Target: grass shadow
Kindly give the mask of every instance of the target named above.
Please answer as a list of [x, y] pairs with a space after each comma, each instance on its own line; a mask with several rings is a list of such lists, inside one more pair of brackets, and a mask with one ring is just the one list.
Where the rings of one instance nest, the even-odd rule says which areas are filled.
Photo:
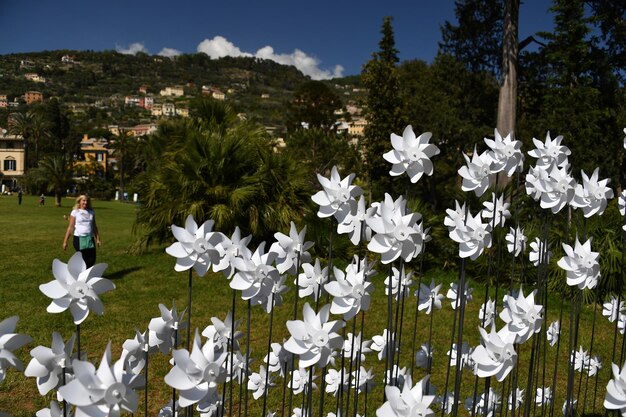
[[134, 272], [142, 269], [142, 267], [132, 267], [130, 268], [122, 269], [118, 271], [109, 274], [105, 277], [111, 280], [115, 280], [123, 278], [127, 275]]

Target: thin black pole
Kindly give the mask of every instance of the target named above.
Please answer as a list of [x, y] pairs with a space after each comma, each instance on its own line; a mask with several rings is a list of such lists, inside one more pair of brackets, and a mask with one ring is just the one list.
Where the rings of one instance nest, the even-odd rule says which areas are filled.
[[271, 342], [273, 326], [274, 300], [274, 293], [273, 291], [270, 297], [271, 308], [269, 322], [269, 331], [267, 347], [267, 353], [266, 370], [264, 390], [263, 401], [263, 411], [261, 417], [265, 417], [266, 413], [267, 397], [269, 389], [269, 376], [270, 372], [269, 367], [270, 356], [271, 346]]

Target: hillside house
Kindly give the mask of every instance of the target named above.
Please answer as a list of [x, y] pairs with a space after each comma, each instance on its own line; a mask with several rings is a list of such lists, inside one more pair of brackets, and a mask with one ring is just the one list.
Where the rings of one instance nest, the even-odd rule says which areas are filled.
[[0, 128], [0, 172], [2, 175], [0, 178], [0, 183], [7, 186], [12, 189], [17, 188], [18, 183], [24, 174], [26, 158], [25, 151], [25, 141], [23, 137], [19, 135], [14, 135], [8, 134], [6, 130]]
[[350, 125], [348, 130], [349, 134], [353, 135], [354, 136], [363, 136], [365, 127], [368, 124], [366, 119], [362, 118], [360, 119], [355, 119]]
[[43, 102], [43, 93], [42, 93], [38, 91], [27, 91], [24, 95], [24, 100], [26, 104], [30, 104], [36, 102]]
[[89, 138], [86, 133], [80, 143], [80, 152], [79, 159], [75, 161], [74, 168], [85, 176], [93, 175], [104, 176], [106, 175], [108, 160], [108, 141], [103, 138]]
[[171, 87], [167, 87], [159, 92], [161, 96], [180, 97], [184, 96], [184, 90], [182, 86], [175, 86]]
[[35, 73], [26, 73], [24, 76], [26, 79], [31, 81], [41, 83], [45, 83], [46, 81], [45, 77], [43, 77]]

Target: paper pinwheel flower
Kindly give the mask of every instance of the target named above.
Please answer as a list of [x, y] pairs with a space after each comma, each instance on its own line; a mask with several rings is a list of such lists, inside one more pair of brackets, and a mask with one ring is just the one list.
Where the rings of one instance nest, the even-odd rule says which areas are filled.
[[454, 408], [455, 402], [455, 394], [452, 390], [452, 392], [446, 392], [442, 395], [437, 398], [437, 402], [441, 409], [447, 415], [451, 414]]
[[356, 361], [358, 357], [361, 362], [365, 362], [365, 353], [371, 352], [370, 346], [372, 341], [368, 340], [362, 340], [362, 335], [360, 332], [355, 336], [351, 333], [347, 333], [343, 346], [343, 358], [352, 358], [349, 360]]
[[307, 302], [303, 309], [303, 320], [291, 320], [287, 321], [287, 327], [291, 335], [290, 339], [284, 344], [284, 348], [288, 351], [298, 356], [300, 367], [308, 368], [314, 365], [321, 367], [328, 365], [331, 361], [333, 351], [341, 348], [343, 344], [342, 337], [336, 332], [345, 326], [345, 322], [339, 320], [335, 321], [329, 321], [330, 310], [331, 306], [327, 304], [321, 308], [317, 315]]
[[413, 272], [406, 273], [405, 268], [401, 268], [399, 271], [396, 267], [392, 267], [392, 274], [385, 278], [384, 282], [385, 288], [385, 294], [388, 295], [389, 293], [389, 285], [391, 282], [391, 291], [392, 295], [396, 296], [395, 299], [402, 299], [410, 293], [409, 289], [413, 284], [412, 278]]
[[560, 144], [564, 136], [558, 136], [552, 140], [548, 131], [546, 138], [545, 143], [533, 137], [533, 143], [535, 144], [536, 148], [528, 152], [529, 155], [537, 159], [536, 167], [542, 167], [547, 168], [553, 166], [564, 167], [568, 165], [568, 156], [572, 153], [567, 146]]
[[552, 392], [550, 387], [540, 387], [536, 389], [535, 403], [540, 406], [546, 405], [550, 405], [552, 401]]
[[216, 248], [224, 236], [218, 232], [211, 232], [215, 221], [211, 220], [206, 221], [199, 228], [192, 215], [189, 215], [186, 219], [184, 228], [174, 225], [171, 226], [172, 233], [178, 241], [166, 248], [166, 253], [176, 258], [175, 270], [179, 272], [188, 270], [193, 267], [199, 276], [204, 276], [211, 266], [219, 262], [219, 253]]
[[278, 373], [281, 377], [285, 376], [287, 371], [290, 366], [291, 360], [291, 353], [285, 350], [280, 343], [271, 343], [271, 349], [268, 355], [264, 356], [263, 363], [267, 364], [269, 372], [274, 373]]
[[[623, 219], [626, 215], [626, 190], [625, 190], [619, 195], [618, 200], [618, 209]], [[626, 224], [622, 225], [623, 230], [626, 230]]]
[[[292, 374], [288, 381], [288, 387], [292, 390], [294, 395], [298, 395], [304, 391], [309, 383], [309, 373], [314, 371], [301, 368], [292, 370]], [[316, 375], [313, 375], [312, 380], [312, 389], [317, 389], [317, 384], [314, 382], [317, 377]]]
[[507, 251], [517, 257], [521, 254], [526, 251], [527, 238], [524, 234], [524, 229], [517, 227], [516, 229], [510, 228], [510, 230], [505, 237], [507, 244]]
[[18, 349], [32, 341], [32, 337], [22, 334], [14, 333], [19, 316], [12, 316], [0, 322], [0, 383], [4, 381], [6, 374], [6, 369], [12, 367], [18, 370], [23, 370], [23, 363], [14, 355], [12, 351]]
[[345, 273], [339, 269], [335, 267], [334, 270], [335, 281], [331, 281], [324, 285], [325, 290], [333, 297], [330, 309], [330, 313], [343, 315], [343, 319], [347, 321], [355, 316], [361, 311], [367, 311], [369, 308], [373, 284], [366, 280], [365, 271], [357, 271], [353, 268], [347, 268]]
[[64, 412], [56, 401], [50, 401], [50, 407], [42, 409], [36, 412], [36, 417], [74, 417], [74, 413], [68, 406], [68, 410], [66, 410], [66, 414], [64, 416]]
[[273, 381], [273, 375], [267, 376], [267, 385], [266, 382], [266, 378], [267, 372], [264, 366], [262, 364], [260, 367], [259, 373], [252, 373], [248, 379], [247, 388], [248, 390], [253, 391], [253, 398], [256, 400], [265, 394], [266, 389], [275, 385]]
[[492, 328], [491, 333], [487, 333], [485, 329], [479, 327], [479, 331], [481, 335], [482, 344], [476, 347], [472, 353], [471, 356], [475, 363], [474, 373], [480, 378], [495, 376], [498, 381], [502, 382], [515, 366], [517, 361], [517, 354], [512, 343], [508, 342], [501, 336], [500, 332], [496, 332], [495, 325]]
[[312, 295], [315, 301], [325, 292], [323, 289], [325, 284], [328, 280], [328, 271], [327, 267], [321, 269], [320, 260], [316, 258], [314, 266], [309, 263], [302, 264], [303, 273], [300, 273], [298, 277], [294, 282], [298, 287], [298, 294], [301, 299], [307, 296]]
[[566, 255], [559, 260], [557, 264], [562, 269], [566, 271], [566, 280], [568, 285], [577, 287], [582, 290], [586, 288], [593, 289], [597, 284], [600, 277], [600, 266], [598, 262], [599, 253], [591, 251], [591, 238], [587, 240], [584, 244], [581, 244], [577, 236], [574, 248], [567, 244], [563, 243], [563, 249]]
[[164, 378], [167, 384], [179, 391], [179, 403], [182, 408], [195, 404], [216, 390], [219, 384], [226, 380], [226, 372], [223, 365], [228, 355], [225, 351], [218, 350], [212, 340], [208, 340], [203, 347], [200, 341], [200, 335], [196, 329], [191, 354], [185, 349], [174, 350], [173, 357], [175, 364]]
[[474, 261], [482, 254], [485, 248], [490, 248], [492, 240], [490, 232], [491, 228], [488, 223], [483, 223], [480, 213], [473, 217], [469, 212], [464, 221], [460, 218], [456, 219], [455, 228], [449, 232], [450, 238], [459, 244], [459, 256], [462, 258], [469, 258]]
[[[460, 352], [461, 358], [461, 366], [464, 366], [469, 369], [474, 370], [475, 364], [474, 360], [472, 356], [474, 349], [469, 346], [467, 342], [463, 342], [461, 346]], [[446, 353], [450, 358], [450, 366], [452, 367], [456, 366], [457, 362], [457, 355], [459, 355], [457, 344], [453, 342], [452, 349]]]
[[489, 298], [487, 302], [482, 304], [479, 311], [479, 319], [481, 323], [481, 327], [490, 327], [495, 321], [497, 314], [496, 306], [494, 301]]
[[[218, 415], [218, 410], [224, 410], [223, 397], [219, 394], [217, 389], [210, 389], [208, 393], [201, 401], [197, 403], [197, 409], [201, 417], [209, 416], [214, 416]], [[180, 412], [179, 414], [176, 416], [180, 416]]]
[[538, 201], [541, 199], [544, 188], [543, 184], [547, 183], [549, 179], [548, 167], [530, 167], [526, 175], [525, 180], [525, 185], [526, 193], [530, 196], [536, 201]]
[[458, 201], [455, 200], [455, 209], [446, 209], [446, 216], [444, 219], [444, 225], [448, 227], [449, 232], [451, 232], [457, 227], [457, 223], [462, 225], [465, 223], [466, 209], [466, 205], [464, 202], [461, 206]]
[[568, 407], [568, 402], [566, 399], [563, 404], [562, 409], [563, 416], [574, 416], [576, 415], [576, 411], [577, 399], [572, 399]]
[[[425, 311], [426, 314], [431, 314], [433, 308], [440, 310], [442, 307], [442, 300], [446, 297], [438, 292], [441, 290], [442, 284], [435, 285], [434, 279], [432, 279], [430, 286], [425, 285], [424, 283], [420, 283], [419, 296], [418, 307], [419, 311]], [[416, 297], [418, 294], [418, 290], [415, 293]]]
[[335, 216], [338, 222], [342, 223], [347, 215], [350, 211], [350, 202], [362, 194], [361, 188], [351, 184], [356, 174], [352, 174], [342, 179], [339, 174], [336, 166], [332, 166], [330, 178], [326, 178], [317, 173], [317, 177], [323, 189], [312, 196], [312, 200], [320, 206], [317, 215], [321, 218]]
[[499, 409], [501, 402], [499, 394], [493, 388], [489, 388], [488, 394], [484, 392], [475, 400], [474, 397], [467, 398], [464, 403], [465, 409], [473, 415], [482, 415], [486, 417], [493, 417]]
[[529, 244], [531, 249], [529, 256], [529, 260], [536, 268], [541, 262], [547, 265], [550, 261], [552, 253], [546, 245], [539, 238], [535, 238], [535, 240]]
[[567, 172], [567, 168], [560, 168], [553, 166], [549, 172], [548, 181], [540, 181], [536, 184], [539, 191], [541, 190], [540, 207], [544, 209], [550, 209], [553, 214], [557, 213], [569, 203], [571, 202], [574, 196], [576, 187], [576, 183], [573, 177]]
[[247, 246], [252, 238], [251, 234], [244, 238], [239, 237], [241, 233], [238, 226], [236, 226], [232, 236], [229, 240], [225, 235], [222, 239], [215, 247], [219, 255], [219, 262], [213, 264], [213, 270], [216, 272], [222, 271], [226, 278], [230, 279], [236, 271], [235, 266], [237, 262], [236, 259], [249, 259], [252, 257], [252, 253]]
[[159, 410], [158, 417], [177, 417], [179, 414], [181, 410], [182, 412], [177, 400], [174, 405], [171, 400], [167, 405]]
[[360, 393], [367, 392], [371, 392], [375, 385], [374, 376], [371, 367], [369, 370], [362, 366], [360, 368], [352, 373], [351, 386], [355, 389]]
[[570, 361], [574, 364], [574, 369], [579, 372], [583, 372], [587, 367], [589, 360], [589, 355], [587, 351], [583, 350], [583, 346], [579, 346], [579, 351], [573, 351], [570, 357]]
[[342, 380], [342, 372], [331, 368], [327, 370], [325, 377], [326, 387], [324, 392], [330, 393], [335, 397], [338, 393], [340, 388], [343, 382], [343, 391], [348, 390], [350, 381], [348, 370], [343, 369], [343, 381]]
[[124, 361], [121, 359], [112, 364], [111, 355], [111, 346], [110, 341], [97, 370], [90, 362], [74, 359], [72, 363], [75, 378], [66, 385], [59, 388], [60, 395], [69, 403], [76, 407], [76, 416], [99, 416], [108, 417], [119, 416], [122, 411], [134, 412], [138, 404], [138, 396], [135, 390], [143, 388], [144, 384], [143, 376], [130, 373], [124, 368]]
[[241, 291], [242, 300], [251, 300], [252, 304], [260, 304], [271, 295], [275, 282], [279, 280], [280, 274], [276, 268], [272, 265], [276, 254], [272, 252], [264, 253], [265, 245], [263, 241], [257, 248], [250, 258], [236, 260], [236, 267], [237, 271], [230, 282], [230, 288]]
[[599, 370], [602, 369], [602, 364], [598, 356], [594, 355], [594, 356], [589, 358], [587, 366], [587, 372], [589, 376], [593, 376], [596, 375]]
[[122, 353], [121, 357], [124, 361], [126, 369], [137, 376], [142, 371], [145, 366], [147, 354], [156, 351], [156, 346], [150, 347], [146, 337], [146, 332], [140, 332], [136, 329], [136, 336], [132, 339], [127, 339], [122, 346]]
[[386, 381], [386, 385], [390, 385], [398, 387], [402, 387], [405, 385], [406, 377], [408, 373], [406, 367], [399, 368], [397, 364], [394, 364], [392, 370], [387, 370], [386, 377], [383, 382]]
[[414, 213], [410, 213], [406, 214], [406, 201], [401, 197], [394, 201], [389, 194], [385, 194], [385, 198], [384, 202], [380, 204], [379, 209], [378, 216], [374, 216], [367, 219], [367, 223], [374, 233], [372, 239], [367, 246], [369, 250], [375, 253], [381, 254], [381, 263], [388, 264], [401, 257], [407, 263], [414, 257], [421, 252], [424, 234], [418, 221], [421, 219], [421, 215]]
[[607, 185], [611, 179], [598, 180], [599, 172], [599, 168], [596, 168], [590, 179], [583, 170], [581, 172], [583, 183], [576, 186], [574, 196], [570, 204], [576, 208], [582, 208], [584, 216], [588, 218], [596, 214], [602, 215], [607, 206], [607, 200], [614, 198], [613, 190]]
[[489, 186], [490, 180], [490, 176], [493, 172], [491, 166], [492, 160], [488, 153], [486, 152], [479, 154], [475, 145], [474, 150], [471, 158], [463, 152], [463, 154], [466, 164], [458, 170], [459, 175], [463, 178], [461, 189], [466, 192], [469, 191], [474, 191], [478, 197], [482, 196]]
[[516, 297], [509, 295], [504, 295], [504, 307], [499, 316], [507, 325], [499, 332], [508, 342], [521, 344], [527, 341], [534, 334], [540, 332], [543, 321], [543, 306], [536, 304], [534, 299], [536, 290], [531, 292], [525, 297], [521, 288]]
[[298, 271], [296, 270], [298, 262], [303, 263], [310, 262], [311, 258], [310, 253], [307, 251], [313, 246], [313, 242], [309, 242], [305, 241], [306, 229], [306, 225], [299, 233], [293, 221], [291, 223], [290, 232], [288, 236], [278, 232], [273, 235], [278, 240], [270, 248], [270, 252], [276, 253], [275, 261], [276, 267], [280, 274], [288, 273], [294, 276]]
[[398, 348], [396, 334], [393, 332], [389, 333], [387, 329], [384, 329], [382, 334], [373, 336], [370, 347], [372, 351], [378, 352], [378, 359], [381, 360], [386, 357], [389, 344], [388, 338], [391, 337], [391, 342], [394, 347], [394, 353]]
[[237, 351], [240, 350], [238, 340], [243, 337], [243, 333], [237, 330], [240, 323], [240, 320], [235, 321], [234, 326], [235, 331], [234, 333], [234, 337], [232, 337], [233, 322], [232, 317], [232, 313], [230, 310], [226, 316], [225, 320], [223, 321], [215, 317], [211, 317], [211, 321], [213, 324], [206, 327], [202, 332], [202, 336], [213, 341], [218, 349], [225, 350], [230, 349], [231, 337], [233, 344], [233, 350]]
[[351, 204], [351, 209], [342, 222], [338, 224], [337, 229], [338, 234], [348, 234], [349, 238], [354, 245], [358, 245], [362, 238], [369, 241], [371, 238], [371, 230], [367, 225], [367, 219], [375, 214], [377, 208], [373, 207], [366, 209], [365, 204], [365, 199], [362, 194], [356, 204]]
[[376, 417], [402, 417], [409, 416], [434, 417], [434, 412], [430, 407], [435, 400], [435, 395], [425, 395], [425, 387], [428, 381], [429, 377], [427, 376], [412, 387], [412, 381], [410, 375], [407, 375], [405, 383], [402, 390], [394, 386], [386, 385], [385, 392], [387, 400], [381, 407], [376, 410]]
[[439, 147], [428, 143], [432, 136], [432, 132], [425, 132], [416, 138], [411, 125], [408, 125], [404, 130], [401, 137], [393, 133], [391, 135], [391, 142], [393, 149], [383, 155], [384, 159], [392, 164], [392, 168], [389, 173], [392, 176], [399, 176], [406, 172], [412, 183], [416, 183], [425, 173], [429, 177], [433, 172], [433, 165], [430, 159], [434, 156], [439, 154]]
[[626, 413], [626, 362], [620, 371], [619, 366], [613, 363], [612, 368], [613, 378], [608, 383], [606, 389], [606, 394], [603, 406], [609, 410], [619, 410], [623, 417]]
[[618, 318], [620, 314], [624, 314], [625, 310], [625, 304], [623, 300], [618, 301], [618, 299], [613, 295], [611, 295], [609, 300], [603, 304], [603, 308], [602, 315], [608, 318], [611, 323], [615, 322]]
[[509, 395], [507, 403], [508, 407], [508, 411], [513, 409], [513, 404], [515, 404], [515, 409], [518, 410], [522, 404], [524, 399], [524, 390], [523, 390], [518, 387], [516, 387], [515, 392], [515, 399], [513, 398], [513, 394], [512, 390], [509, 394]]
[[419, 368], [427, 369], [430, 357], [432, 359], [432, 352], [430, 347], [428, 343], [425, 343], [416, 351], [415, 366]]
[[[447, 293], [446, 296], [451, 302], [452, 309], [455, 310], [460, 303], [460, 299], [458, 297], [458, 283], [450, 283], [450, 288]], [[466, 303], [470, 302], [473, 298], [472, 293], [474, 288], [470, 288], [468, 282], [465, 285], [465, 293]]]
[[174, 304], [171, 310], [168, 310], [166, 306], [162, 304], [159, 304], [159, 308], [161, 313], [160, 317], [152, 318], [148, 326], [149, 332], [149, 347], [157, 346], [161, 352], [167, 354], [172, 348], [176, 348], [175, 341], [176, 332], [186, 327], [186, 323], [182, 320], [186, 310], [178, 314]]
[[491, 201], [487, 201], [483, 202], [484, 209], [480, 212], [483, 219], [492, 219], [488, 222], [491, 226], [491, 228], [500, 227], [504, 227], [505, 221], [511, 217], [511, 214], [509, 210], [510, 204], [504, 202], [504, 196], [496, 197], [496, 193], [492, 193]]
[[80, 252], [76, 252], [66, 264], [57, 259], [53, 261], [52, 269], [55, 280], [39, 286], [40, 291], [53, 300], [47, 308], [48, 313], [61, 313], [69, 308], [75, 324], [81, 324], [86, 318], [91, 310], [100, 316], [104, 313], [104, 307], [98, 295], [116, 288], [112, 281], [101, 277], [108, 265], [104, 263], [99, 263], [87, 269]]
[[619, 314], [617, 327], [621, 335], [622, 334], [623, 335], [626, 328], [626, 314]]
[[494, 131], [494, 140], [484, 138], [484, 142], [489, 146], [490, 150], [488, 154], [492, 161], [491, 166], [493, 173], [501, 172], [505, 172], [508, 177], [511, 177], [516, 171], [520, 172], [523, 168], [523, 163], [524, 157], [521, 151], [521, 141], [513, 140], [510, 133], [506, 137], [502, 138], [502, 137], [496, 128]]
[[72, 352], [75, 338], [74, 334], [65, 344], [60, 333], [52, 332], [52, 345], [50, 348], [40, 345], [31, 350], [31, 355], [33, 358], [29, 363], [24, 373], [28, 377], [36, 377], [37, 387], [41, 395], [45, 395], [52, 390], [58, 388], [63, 382], [63, 374], [65, 371], [66, 377], [66, 383], [71, 380], [71, 370]]
[[559, 321], [553, 321], [549, 326], [546, 332], [546, 336], [547, 340], [550, 345], [551, 346], [555, 346], [557, 343], [559, 339], [560, 333], [560, 325]]

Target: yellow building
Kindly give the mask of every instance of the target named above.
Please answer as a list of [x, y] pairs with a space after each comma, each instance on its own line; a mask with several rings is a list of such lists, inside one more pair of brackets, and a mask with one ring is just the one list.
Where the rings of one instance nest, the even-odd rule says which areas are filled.
[[0, 172], [2, 175], [0, 179], [1, 183], [12, 189], [16, 188], [19, 181], [25, 173], [25, 142], [23, 137], [18, 135], [9, 135], [4, 129], [0, 129]]
[[93, 175], [106, 175], [108, 164], [108, 143], [106, 139], [102, 138], [98, 139], [94, 138], [89, 138], [86, 133], [81, 141], [81, 153], [80, 160], [76, 161], [74, 167], [78, 175], [82, 174], [86, 176]]
[[355, 119], [350, 125], [348, 129], [349, 134], [356, 136], [363, 136], [365, 127], [367, 124], [367, 120], [363, 118], [364, 119]]

